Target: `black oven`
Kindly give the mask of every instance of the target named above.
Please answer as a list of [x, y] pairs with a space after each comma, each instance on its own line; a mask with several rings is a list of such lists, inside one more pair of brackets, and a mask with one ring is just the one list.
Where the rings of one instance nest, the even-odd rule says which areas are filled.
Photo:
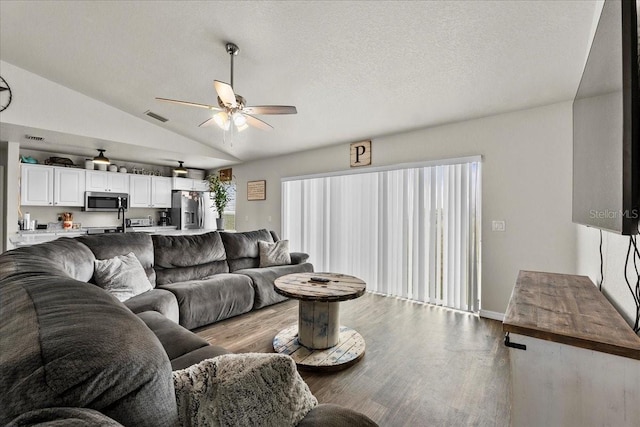
[[117, 211], [121, 207], [127, 210], [128, 208], [128, 199], [129, 195], [125, 193], [94, 192], [93, 192], [85, 192], [85, 202], [84, 211], [100, 211], [104, 212]]

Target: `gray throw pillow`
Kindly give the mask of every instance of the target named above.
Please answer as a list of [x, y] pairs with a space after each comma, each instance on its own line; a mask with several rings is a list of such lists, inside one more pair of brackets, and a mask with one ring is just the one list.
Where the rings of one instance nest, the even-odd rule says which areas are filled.
[[151, 290], [152, 286], [140, 262], [132, 251], [125, 255], [116, 256], [115, 258], [94, 261], [94, 276], [96, 284], [101, 287], [121, 301], [125, 301], [135, 296], [145, 292]]
[[291, 259], [289, 251], [289, 240], [280, 240], [279, 242], [273, 243], [262, 241], [258, 241], [259, 249], [259, 256], [260, 260], [259, 267], [267, 267], [272, 266], [287, 265], [291, 264]]

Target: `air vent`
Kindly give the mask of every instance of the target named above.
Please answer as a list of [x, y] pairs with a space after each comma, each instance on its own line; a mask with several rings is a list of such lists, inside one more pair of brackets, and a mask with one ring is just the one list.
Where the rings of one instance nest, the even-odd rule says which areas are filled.
[[144, 114], [159, 121], [163, 122], [163, 123], [168, 121], [168, 119], [161, 116], [149, 110], [147, 110]]
[[45, 138], [43, 137], [26, 134], [24, 137], [26, 140], [37, 141], [44, 141]]

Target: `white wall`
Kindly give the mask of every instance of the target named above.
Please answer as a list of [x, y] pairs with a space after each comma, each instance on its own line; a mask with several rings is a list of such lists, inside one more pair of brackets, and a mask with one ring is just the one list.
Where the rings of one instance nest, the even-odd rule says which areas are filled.
[[[482, 279], [481, 306], [484, 311], [504, 313], [519, 270], [524, 269], [566, 273], [574, 273], [576, 266], [576, 227], [571, 221], [572, 114], [570, 101], [563, 103], [372, 139], [372, 166], [389, 165], [417, 161], [466, 156], [479, 154], [483, 156], [482, 251]], [[280, 232], [280, 179], [284, 177], [349, 169], [349, 143], [325, 148], [233, 166], [238, 188], [237, 216], [236, 225], [239, 231], [266, 227]], [[267, 180], [267, 199], [263, 201], [246, 201], [246, 181], [262, 179]], [[506, 220], [506, 233], [491, 232], [491, 220]]]
[[[624, 275], [624, 267], [629, 240], [629, 236], [623, 236], [603, 231], [603, 264], [604, 280], [602, 288], [603, 292], [631, 326], [635, 320], [635, 306], [632, 295], [627, 286]], [[594, 284], [598, 284], [600, 277], [599, 230], [580, 225], [577, 228], [577, 273], [589, 276]], [[628, 270], [632, 288], [635, 289], [635, 281], [631, 280], [635, 272], [633, 266], [629, 265]]]
[[18, 213], [17, 204], [19, 200], [19, 165], [18, 161], [19, 157], [19, 144], [14, 142], [0, 141], [0, 163], [4, 168], [3, 176], [4, 182], [4, 192], [3, 201], [4, 205], [2, 213], [2, 222], [0, 225], [3, 230], [3, 243], [0, 247], [4, 250], [14, 248], [9, 240], [9, 236], [13, 235], [18, 229], [18, 221], [19, 217]]
[[1, 60], [2, 76], [11, 83], [13, 93], [21, 95], [13, 98], [11, 107], [2, 112], [1, 122], [7, 124], [47, 130], [75, 136], [88, 137], [93, 140], [112, 141], [146, 147], [152, 150], [166, 150], [175, 153], [175, 147], [180, 146], [183, 152], [188, 152], [193, 155], [200, 155], [230, 160], [234, 159], [218, 150], [177, 134], [70, 89]]

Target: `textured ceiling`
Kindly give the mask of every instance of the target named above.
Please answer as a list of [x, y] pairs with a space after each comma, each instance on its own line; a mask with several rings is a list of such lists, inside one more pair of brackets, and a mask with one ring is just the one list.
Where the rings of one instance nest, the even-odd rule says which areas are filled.
[[[572, 99], [577, 88], [586, 57], [595, 8], [593, 1], [362, 1], [274, 2], [70, 1], [0, 1], [0, 59], [44, 77], [148, 121], [158, 123], [142, 114], [148, 109], [170, 119], [160, 126], [221, 150], [243, 161], [389, 134]], [[224, 143], [221, 129], [196, 126], [210, 116], [206, 110], [155, 102], [156, 96], [214, 104], [213, 79], [229, 81], [229, 57], [223, 45], [231, 40], [241, 47], [235, 62], [235, 90], [252, 105], [267, 104], [297, 105], [297, 116], [260, 116], [276, 128], [269, 133], [252, 128], [234, 137], [233, 147]]]

